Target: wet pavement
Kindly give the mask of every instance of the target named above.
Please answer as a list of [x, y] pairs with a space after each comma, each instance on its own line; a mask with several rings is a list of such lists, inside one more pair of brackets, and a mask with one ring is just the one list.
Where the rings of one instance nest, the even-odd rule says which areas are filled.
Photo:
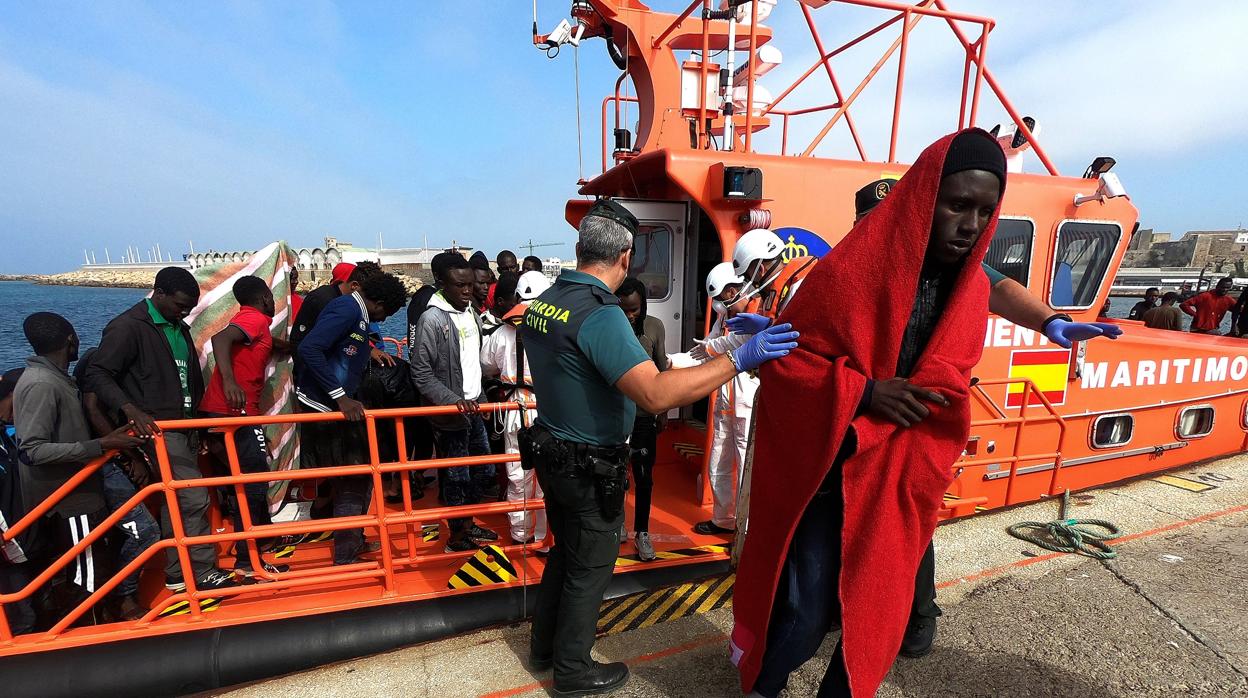
[[[944, 609], [934, 651], [920, 660], [900, 658], [878, 694], [883, 698], [930, 696], [1040, 697], [1045, 696], [1248, 696], [1248, 455], [1176, 472], [1187, 480], [1215, 486], [1200, 493], [1148, 479], [1079, 495], [1067, 516], [1110, 519], [1124, 529], [1117, 560], [1104, 562], [1068, 555], [1054, 555], [1006, 535], [1005, 527], [1022, 520], [1056, 519], [1056, 503], [1048, 502], [942, 525], [937, 533], [939, 601]], [[236, 698], [306, 694], [325, 698], [345, 696], [545, 696], [550, 673], [532, 674], [519, 662], [527, 653], [527, 625], [487, 630], [218, 692]], [[727, 662], [726, 636], [731, 626], [731, 608], [603, 637], [594, 651], [603, 661], [627, 661], [634, 671], [630, 683], [613, 696], [740, 696], [735, 669]], [[834, 645], [831, 637], [817, 656], [792, 677], [787, 696], [813, 696]]]

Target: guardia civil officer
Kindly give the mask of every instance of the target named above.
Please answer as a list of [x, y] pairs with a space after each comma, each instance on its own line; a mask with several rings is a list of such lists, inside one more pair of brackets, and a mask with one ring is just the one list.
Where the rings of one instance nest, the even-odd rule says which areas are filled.
[[542, 578], [531, 633], [530, 666], [537, 671], [553, 666], [555, 695], [592, 695], [612, 691], [628, 681], [628, 669], [624, 663], [600, 664], [591, 658], [599, 607], [617, 557], [622, 520], [629, 436], [637, 406], [655, 415], [691, 403], [709, 394], [740, 372], [753, 369], [796, 348], [798, 335], [788, 323], [768, 328], [737, 349], [696, 367], [660, 372], [638, 342], [613, 292], [628, 275], [638, 221], [623, 206], [606, 199], [598, 201], [580, 223], [576, 270], [563, 272], [552, 287], [532, 302], [525, 314], [520, 336], [527, 352], [540, 413], [533, 427], [522, 431], [520, 445], [524, 467], [535, 467], [545, 496], [548, 521], [555, 538]]

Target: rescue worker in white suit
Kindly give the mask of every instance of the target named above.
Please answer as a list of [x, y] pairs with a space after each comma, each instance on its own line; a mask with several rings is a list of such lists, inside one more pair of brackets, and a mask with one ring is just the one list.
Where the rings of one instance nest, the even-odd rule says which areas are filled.
[[[513, 287], [501, 278], [496, 288], [495, 309], [501, 311], [502, 324], [485, 338], [481, 351], [481, 362], [484, 378], [497, 380], [502, 385], [504, 401], [528, 404], [536, 401], [531, 389], [532, 377], [528, 361], [523, 359], [523, 352], [518, 345], [517, 328], [530, 301], [550, 287], [550, 281], [541, 272], [529, 271], [520, 276]], [[511, 538], [515, 544], [544, 541], [547, 533], [547, 521], [544, 509], [508, 512]], [[506, 490], [507, 501], [542, 500], [543, 495], [534, 470], [524, 470], [518, 460], [505, 464], [508, 483]], [[506, 453], [519, 454], [517, 435], [522, 426], [534, 423], [536, 409], [527, 409], [523, 416], [520, 410], [495, 413], [495, 428], [501, 428]], [[524, 363], [523, 382], [519, 381], [518, 358]]]
[[730, 271], [744, 283], [732, 298], [723, 302], [730, 312], [726, 326], [729, 331], [719, 336], [711, 335], [689, 354], [695, 359], [702, 360], [728, 352], [742, 345], [754, 334], [771, 324], [796, 293], [806, 275], [814, 266], [817, 259], [810, 257], [795, 257], [786, 262], [783, 258], [784, 243], [774, 232], [762, 228], [749, 231], [740, 237], [734, 247]]
[[[747, 450], [751, 415], [758, 379], [747, 372], [742, 372], [719, 388], [712, 417], [712, 444], [708, 459], [708, 475], [713, 497], [712, 519], [698, 523], [692, 528], [695, 532], [706, 535], [725, 535], [734, 532], [736, 524], [736, 493], [739, 487]], [[732, 263], [724, 262], [711, 269], [706, 280], [706, 288], [717, 316], [708, 336], [713, 337], [728, 336], [729, 330], [725, 325], [726, 320], [736, 315], [738, 309], [727, 307], [740, 291], [745, 279], [734, 272]]]

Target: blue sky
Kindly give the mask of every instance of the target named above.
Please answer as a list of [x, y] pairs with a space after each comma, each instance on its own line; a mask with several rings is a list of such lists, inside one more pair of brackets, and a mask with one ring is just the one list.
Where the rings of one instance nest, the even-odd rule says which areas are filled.
[[[488, 250], [572, 238], [561, 214], [578, 175], [572, 50], [551, 61], [530, 45], [531, 4], [524, 0], [451, 0], [431, 2], [4, 3], [0, 8], [0, 233], [6, 242], [0, 273], [53, 272], [76, 267], [85, 248], [117, 255], [127, 244], [182, 254], [192, 240], [197, 250], [255, 248], [277, 238], [313, 245], [327, 234], [371, 246], [382, 233], [386, 246], [444, 245], [456, 240]], [[952, 1], [955, 9], [996, 16], [989, 61], [1017, 105], [1042, 120], [1041, 138], [1065, 172], [1078, 174], [1094, 155], [1111, 154], [1146, 226], [1177, 232], [1247, 224], [1248, 70], [1234, 48], [1248, 19], [1248, 3], [1101, 2], [992, 3]], [[961, 65], [944, 32], [916, 33], [911, 56], [931, 55], [908, 72], [903, 161], [953, 123], [928, 117], [945, 106]], [[598, 40], [580, 50], [585, 174], [597, 173], [598, 105], [616, 75]], [[814, 59], [793, 0], [782, 0], [771, 21], [787, 61], [762, 83], [779, 85]], [[892, 95], [884, 85], [864, 91], [858, 122], [886, 121]], [[854, 85], [878, 54], [866, 45], [834, 63], [843, 82]], [[865, 12], [833, 8], [817, 12], [830, 43], [831, 25], [865, 27]], [[569, 8], [565, 0], [540, 0], [541, 26], [548, 30]], [[835, 132], [820, 154], [845, 155], [846, 140]], [[572, 255], [568, 245], [541, 249], [544, 255]], [[794, 127], [795, 136], [819, 127], [815, 121]], [[677, 10], [684, 2], [662, 0], [656, 7]], [[986, 126], [999, 117], [986, 108]]]

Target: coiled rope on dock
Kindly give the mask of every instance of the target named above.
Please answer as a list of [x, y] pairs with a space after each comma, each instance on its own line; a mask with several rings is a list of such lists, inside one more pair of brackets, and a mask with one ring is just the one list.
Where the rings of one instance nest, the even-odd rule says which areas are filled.
[[[1008, 527], [1007, 532], [1014, 537], [1050, 551], [1064, 553], [1073, 553], [1104, 560], [1116, 558], [1117, 554], [1108, 543], [1121, 535], [1120, 529], [1111, 521], [1100, 519], [1067, 519], [1065, 515], [1069, 501], [1069, 489], [1063, 495], [1058, 519], [1047, 523], [1030, 521], [1021, 522]], [[1102, 529], [1108, 533], [1095, 530]]]

